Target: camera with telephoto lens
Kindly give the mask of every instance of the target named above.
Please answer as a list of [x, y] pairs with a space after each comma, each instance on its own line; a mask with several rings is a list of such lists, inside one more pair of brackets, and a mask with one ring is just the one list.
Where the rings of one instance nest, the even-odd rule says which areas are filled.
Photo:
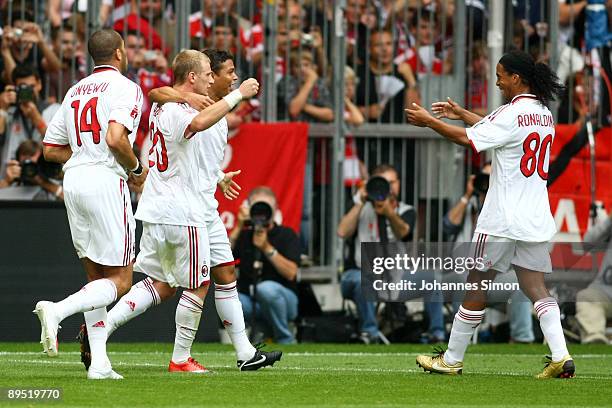
[[21, 168], [20, 185], [34, 185], [38, 184], [34, 180], [36, 176], [40, 176], [45, 179], [59, 179], [61, 174], [62, 167], [61, 164], [46, 161], [42, 155], [35, 161], [30, 158], [22, 160], [19, 164]]
[[366, 184], [366, 188], [367, 198], [370, 201], [384, 201], [390, 194], [390, 183], [384, 178], [380, 176], [375, 176], [370, 178]]
[[28, 102], [30, 102], [34, 100], [34, 90], [33, 86], [25, 84], [21, 84], [16, 86], [16, 101], [18, 104]]
[[267, 228], [270, 224], [272, 220], [273, 212], [272, 207], [268, 203], [261, 201], [254, 203], [250, 208], [250, 218], [249, 225], [256, 229]]
[[488, 190], [489, 186], [490, 175], [481, 172], [477, 174], [476, 174], [473, 185], [476, 192], [483, 194], [486, 194]]

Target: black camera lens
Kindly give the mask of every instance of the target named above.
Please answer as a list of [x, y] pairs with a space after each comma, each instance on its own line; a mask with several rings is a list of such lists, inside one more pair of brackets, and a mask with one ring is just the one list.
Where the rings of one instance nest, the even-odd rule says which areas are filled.
[[477, 192], [485, 194], [488, 190], [489, 186], [490, 176], [489, 174], [482, 173], [478, 173], [475, 178], [474, 181], [474, 188]]
[[267, 202], [260, 201], [253, 204], [250, 209], [250, 217], [252, 225], [256, 227], [268, 226], [272, 219], [273, 211], [271, 206]]
[[390, 192], [390, 183], [384, 178], [380, 176], [375, 176], [370, 178], [366, 184], [366, 189], [368, 200], [373, 201], [383, 201], [389, 196]]
[[37, 163], [29, 159], [26, 159], [20, 162], [21, 172], [21, 178], [22, 182], [31, 181], [38, 173], [38, 167]]
[[21, 84], [16, 87], [16, 94], [17, 92], [16, 99], [17, 103], [22, 103], [29, 102], [34, 100], [34, 91], [33, 86], [25, 84]]

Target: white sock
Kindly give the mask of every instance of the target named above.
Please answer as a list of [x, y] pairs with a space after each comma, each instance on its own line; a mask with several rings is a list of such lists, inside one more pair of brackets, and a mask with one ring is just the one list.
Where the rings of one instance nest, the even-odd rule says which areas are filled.
[[117, 292], [115, 284], [110, 279], [99, 279], [88, 283], [79, 291], [69, 296], [63, 300], [54, 304], [56, 312], [60, 322], [67, 317], [80, 312], [87, 312], [107, 306], [116, 300], [117, 296]]
[[449, 340], [448, 347], [444, 355], [444, 360], [447, 364], [452, 365], [463, 361], [466, 350], [476, 328], [482, 321], [484, 314], [484, 310], [474, 311], [466, 309], [461, 306], [455, 316]]
[[548, 297], [535, 302], [534, 307], [539, 320], [541, 329], [550, 349], [553, 362], [560, 362], [565, 356], [569, 354], [564, 336], [560, 318], [560, 311], [557, 303], [555, 299], [551, 297]]
[[107, 370], [110, 365], [106, 350], [106, 342], [107, 338], [106, 331], [107, 311], [105, 306], [94, 310], [85, 312], [84, 314], [88, 335], [91, 352], [91, 366], [98, 370], [103, 371]]
[[107, 333], [108, 338], [117, 329], [132, 319], [143, 313], [152, 306], [157, 305], [161, 302], [159, 294], [153, 285], [152, 278], [147, 278], [132, 286], [129, 292], [121, 298], [113, 308], [108, 312]]
[[191, 348], [197, 332], [203, 308], [203, 300], [188, 291], [183, 291], [181, 297], [177, 306], [175, 318], [176, 324], [176, 331], [174, 347], [172, 358], [173, 363], [185, 363], [191, 355]]
[[236, 287], [236, 282], [223, 285], [215, 284], [215, 303], [217, 312], [226, 330], [230, 337], [236, 353], [237, 360], [248, 361], [255, 355], [256, 350], [250, 342], [246, 333], [243, 311]]

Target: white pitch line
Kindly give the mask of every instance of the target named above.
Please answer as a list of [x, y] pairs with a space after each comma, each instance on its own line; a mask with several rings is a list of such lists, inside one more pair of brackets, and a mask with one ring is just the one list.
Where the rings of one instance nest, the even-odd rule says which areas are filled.
[[[433, 354], [429, 352], [418, 353], [416, 352], [409, 352], [405, 353], [397, 352], [386, 353], [368, 352], [336, 352], [286, 352], [282, 355], [293, 357], [332, 357], [336, 356], [341, 357], [382, 357], [386, 356], [393, 357], [413, 357], [422, 354]], [[514, 357], [527, 358], [534, 357], [539, 358], [543, 354], [538, 354], [518, 353], [514, 354], [510, 353], [468, 353], [466, 355], [476, 357]], [[132, 352], [110, 351], [107, 354], [114, 355], [134, 355], [138, 356], [145, 355], [167, 355], [171, 352], [152, 351], [150, 352]], [[573, 358], [612, 358], [612, 347], [609, 354], [573, 354]], [[43, 351], [37, 352], [21, 352], [1, 351], [0, 356], [27, 355], [43, 355]], [[225, 356], [234, 355], [234, 352], [201, 352], [193, 353], [198, 355], [221, 356]], [[62, 352], [59, 354], [68, 355], [80, 355], [80, 352]]]
[[[368, 368], [334, 367], [307, 367], [309, 368], [294, 366], [276, 366], [266, 370], [283, 371], [322, 372], [342, 372], [401, 373], [417, 373], [422, 372], [422, 369], [410, 369], [412, 368], [400, 369]], [[13, 363], [53, 365], [59, 365], [82, 366], [81, 362], [75, 362], [51, 360], [26, 360], [14, 359], [5, 361]], [[490, 375], [512, 377], [534, 377], [529, 373], [513, 373], [488, 370], [480, 371], [468, 371], [467, 375], [473, 374], [478, 375]], [[167, 364], [139, 363], [113, 362], [114, 366], [155, 368], [166, 369]], [[611, 379], [612, 376], [596, 376], [582, 375], [578, 374], [576, 378], [583, 379], [593, 379], [598, 380]], [[207, 367], [211, 369], [227, 368], [230, 369], [236, 367], [232, 365], [213, 365]]]

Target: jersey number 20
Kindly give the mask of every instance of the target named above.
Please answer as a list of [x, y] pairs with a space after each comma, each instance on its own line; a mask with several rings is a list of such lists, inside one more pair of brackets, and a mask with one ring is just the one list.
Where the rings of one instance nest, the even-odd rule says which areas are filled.
[[168, 161], [167, 150], [164, 138], [162, 134], [159, 130], [156, 130], [153, 121], [150, 124], [150, 134], [152, 145], [149, 151], [149, 168], [153, 168], [156, 164], [159, 172], [163, 172], [167, 170], [168, 166]]
[[[75, 124], [77, 145], [81, 147], [82, 143], [80, 133], [83, 132], [91, 132], [94, 144], [100, 144], [100, 132], [101, 128], [98, 120], [96, 111], [97, 105], [98, 97], [93, 97], [84, 105], [79, 117], [80, 100], [74, 100], [71, 105], [74, 111], [74, 120]], [[90, 119], [88, 122], [88, 114]]]
[[548, 174], [544, 169], [545, 159], [548, 152], [549, 152], [552, 141], [552, 135], [547, 135], [542, 141], [538, 132], [533, 132], [527, 136], [523, 143], [523, 149], [524, 153], [520, 162], [520, 167], [522, 174], [526, 177], [532, 176], [536, 170], [539, 176], [544, 180], [548, 180]]

